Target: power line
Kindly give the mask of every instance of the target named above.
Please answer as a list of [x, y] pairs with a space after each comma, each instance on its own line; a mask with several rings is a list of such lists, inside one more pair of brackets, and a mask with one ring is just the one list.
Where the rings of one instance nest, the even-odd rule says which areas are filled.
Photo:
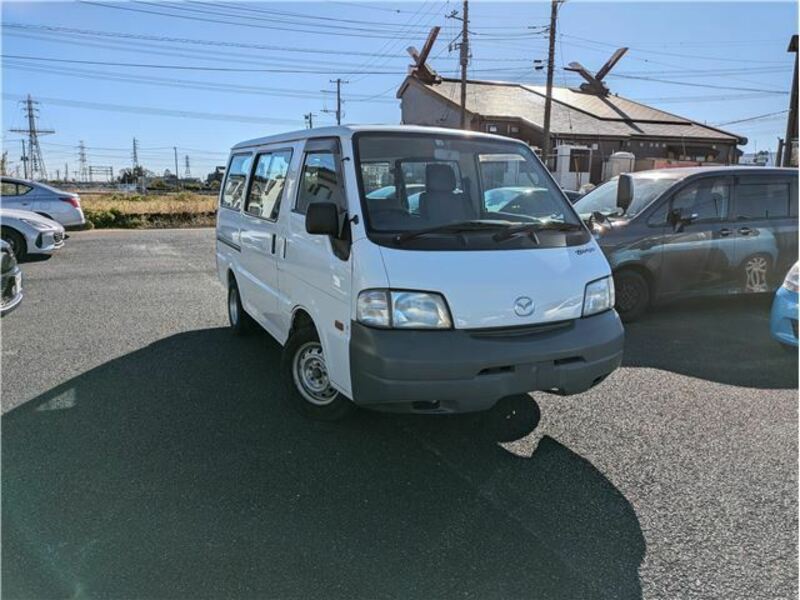
[[[80, 3], [106, 8], [150, 14], [188, 20], [231, 25], [261, 29], [276, 30], [284, 32], [290, 32], [347, 37], [353, 37], [352, 32], [319, 31], [313, 30], [292, 28], [283, 26], [274, 26], [256, 23], [251, 22], [251, 18], [243, 22], [232, 21], [171, 13], [102, 3], [89, 0], [78, 0]], [[359, 34], [360, 38], [391, 39], [391, 35], [381, 35], [367, 31]], [[170, 6], [169, 8], [180, 10], [189, 10], [182, 7]], [[208, 11], [195, 11], [192, 12], [199, 12], [209, 14], [215, 13]]]
[[716, 126], [719, 127], [736, 124], [776, 117], [781, 116], [789, 112], [789, 109], [780, 111], [754, 116], [726, 122], [717, 124]]
[[[106, 103], [99, 103], [51, 97], [41, 99], [49, 104], [103, 111], [150, 115], [156, 115], [205, 120], [230, 121], [249, 123], [274, 124], [285, 124], [298, 125], [299, 119], [286, 119], [233, 114], [192, 111], [159, 107], [122, 105]], [[19, 100], [21, 96], [4, 92], [2, 97], [13, 100]]]
[[781, 95], [788, 95], [788, 91], [741, 87], [723, 86], [708, 84], [704, 84], [685, 82], [640, 76], [634, 76], [612, 73], [607, 76], [612, 77], [635, 80], [649, 81], [674, 85], [715, 89], [736, 91], [757, 92], [767, 93]]
[[[169, 87], [181, 89], [197, 89], [229, 94], [286, 97], [318, 100], [319, 96], [319, 90], [306, 90], [290, 88], [276, 88], [212, 82], [204, 82], [172, 78], [138, 75], [119, 74], [98, 70], [65, 69], [57, 67], [19, 65], [12, 62], [6, 62], [4, 66], [8, 69], [20, 69], [29, 72], [37, 72], [48, 73], [71, 78], [88, 79], [94, 81], [100, 80], [115, 81], [161, 87]], [[373, 99], [370, 95], [357, 94], [348, 98], [353, 101], [360, 102], [395, 103], [390, 100]]]

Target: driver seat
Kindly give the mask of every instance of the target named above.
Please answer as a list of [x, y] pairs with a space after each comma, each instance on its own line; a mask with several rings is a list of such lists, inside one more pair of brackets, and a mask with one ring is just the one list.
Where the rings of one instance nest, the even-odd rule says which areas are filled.
[[455, 193], [456, 185], [456, 176], [450, 165], [439, 163], [431, 163], [426, 166], [426, 190], [420, 194], [419, 203], [419, 210], [421, 215], [429, 224], [434, 225], [470, 220], [476, 218], [468, 201], [462, 193]]

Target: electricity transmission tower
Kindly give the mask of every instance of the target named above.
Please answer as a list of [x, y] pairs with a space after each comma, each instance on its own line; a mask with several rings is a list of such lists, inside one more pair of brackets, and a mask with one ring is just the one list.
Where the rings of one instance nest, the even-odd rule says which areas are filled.
[[189, 155], [185, 155], [185, 165], [184, 178], [187, 179], [191, 178], [190, 163]]
[[136, 170], [139, 165], [138, 154], [138, 141], [134, 136], [133, 140], [132, 157], [133, 175], [136, 176]]
[[49, 129], [37, 129], [37, 122], [39, 110], [36, 106], [40, 103], [33, 100], [30, 93], [25, 100], [23, 109], [27, 122], [27, 128], [22, 128], [10, 129], [10, 132], [25, 134], [28, 139], [27, 157], [30, 163], [29, 168], [30, 179], [47, 179], [47, 174], [40, 145], [38, 139], [40, 135], [52, 134], [56, 131]]
[[80, 182], [86, 182], [89, 176], [89, 172], [87, 169], [87, 159], [85, 145], [82, 139], [79, 143], [79, 158], [78, 158], [80, 167], [79, 170], [79, 176], [78, 178]]

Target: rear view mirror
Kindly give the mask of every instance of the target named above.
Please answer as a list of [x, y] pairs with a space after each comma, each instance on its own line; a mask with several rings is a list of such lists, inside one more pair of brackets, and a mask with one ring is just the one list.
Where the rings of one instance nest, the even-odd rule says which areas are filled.
[[633, 195], [634, 191], [633, 186], [633, 180], [631, 176], [627, 174], [621, 174], [619, 177], [618, 182], [616, 204], [622, 211], [623, 215], [626, 212], [633, 200]]
[[308, 234], [329, 235], [335, 237], [339, 237], [339, 213], [337, 205], [331, 202], [317, 202], [309, 205], [307, 209], [305, 223]]

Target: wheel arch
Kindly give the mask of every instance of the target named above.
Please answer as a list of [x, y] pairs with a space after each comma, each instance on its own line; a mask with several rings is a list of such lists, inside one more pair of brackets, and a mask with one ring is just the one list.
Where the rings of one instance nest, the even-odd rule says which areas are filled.
[[651, 302], [656, 299], [657, 291], [655, 274], [650, 269], [641, 263], [633, 262], [622, 264], [614, 268], [611, 275], [615, 276], [626, 271], [632, 271], [642, 276], [647, 283], [650, 294], [650, 298]]

